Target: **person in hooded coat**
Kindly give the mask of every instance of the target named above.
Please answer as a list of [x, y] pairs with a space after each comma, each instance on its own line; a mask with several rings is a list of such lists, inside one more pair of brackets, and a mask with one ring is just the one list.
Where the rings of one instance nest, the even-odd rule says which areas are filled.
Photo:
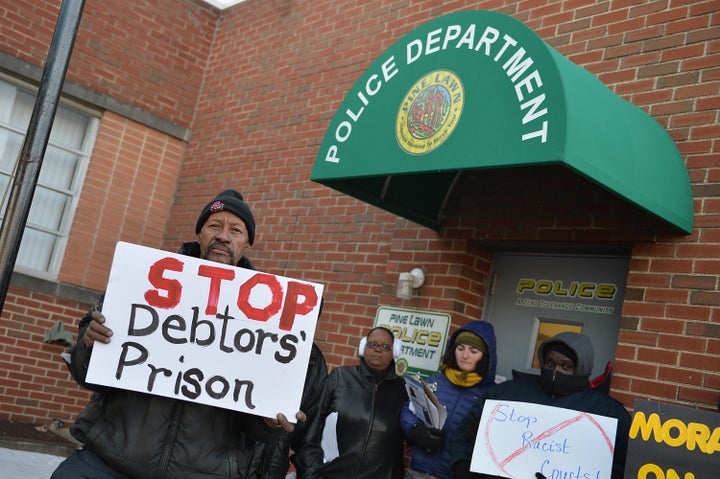
[[450, 461], [450, 443], [457, 428], [465, 416], [484, 391], [495, 383], [496, 358], [496, 339], [492, 325], [484, 321], [472, 321], [463, 325], [450, 337], [440, 365], [440, 371], [431, 376], [425, 381], [447, 411], [446, 419], [441, 429], [429, 427], [412, 411], [412, 402], [408, 401], [404, 406], [401, 416], [402, 429], [412, 446], [412, 455], [406, 479], [428, 478], [453, 479]]
[[611, 479], [623, 479], [624, 473], [631, 420], [631, 416], [622, 404], [605, 392], [591, 386], [590, 379], [594, 363], [594, 352], [590, 338], [583, 334], [572, 332], [562, 332], [542, 343], [537, 351], [541, 366], [540, 375], [526, 374], [513, 371], [513, 379], [499, 384], [488, 389], [483, 396], [472, 408], [459, 427], [451, 442], [451, 461], [455, 479], [462, 479], [494, 477], [469, 471], [474, 445], [485, 401], [489, 399], [526, 402], [574, 410], [618, 419], [616, 434]]

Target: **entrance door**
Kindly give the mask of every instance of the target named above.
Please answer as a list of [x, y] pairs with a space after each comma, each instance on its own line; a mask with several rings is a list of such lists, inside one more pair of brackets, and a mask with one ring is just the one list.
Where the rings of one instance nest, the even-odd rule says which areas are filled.
[[592, 378], [602, 373], [608, 361], [614, 359], [630, 257], [612, 256], [502, 253], [496, 253], [494, 263], [493, 281], [485, 309], [484, 319], [493, 324], [497, 336], [498, 352], [498, 382], [510, 378], [512, 369], [537, 372], [539, 367], [536, 355], [537, 348], [541, 342], [559, 332], [567, 330], [582, 332], [591, 338], [595, 354]]

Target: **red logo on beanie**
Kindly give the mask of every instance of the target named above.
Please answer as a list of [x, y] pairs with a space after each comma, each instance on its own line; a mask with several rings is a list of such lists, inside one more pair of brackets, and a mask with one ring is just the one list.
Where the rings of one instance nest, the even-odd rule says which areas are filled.
[[214, 213], [219, 212], [224, 210], [224, 204], [220, 201], [215, 201], [210, 207], [209, 209], [211, 213]]

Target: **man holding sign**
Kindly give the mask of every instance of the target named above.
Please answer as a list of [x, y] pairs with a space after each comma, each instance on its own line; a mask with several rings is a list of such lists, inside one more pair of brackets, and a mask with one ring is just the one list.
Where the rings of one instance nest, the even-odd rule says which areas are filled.
[[[81, 321], [78, 341], [71, 352], [70, 371], [78, 384], [94, 391], [91, 401], [70, 429], [73, 436], [85, 444], [83, 449], [75, 452], [59, 466], [52, 476], [53, 479], [80, 478], [207, 478], [244, 478], [255, 443], [275, 440], [285, 431], [291, 431], [294, 427], [283, 414], [278, 414], [276, 419], [270, 419], [204, 404], [130, 390], [92, 384], [87, 381], [91, 353], [96, 342], [110, 344], [114, 332], [105, 326], [106, 318], [101, 312], [106, 295], [102, 296]], [[183, 244], [179, 254], [251, 270], [255, 269], [245, 253], [255, 239], [255, 221], [250, 209], [239, 192], [226, 189], [203, 208], [196, 224], [197, 241]], [[304, 414], [298, 411], [297, 420], [304, 421]]]
[[[605, 392], [592, 387], [589, 378], [593, 368], [594, 352], [590, 339], [585, 335], [573, 332], [563, 332], [541, 343], [538, 352], [541, 368], [540, 376], [519, 373], [511, 380], [493, 386], [476, 402], [452, 439], [450, 459], [456, 479], [495, 477], [471, 472], [471, 462], [493, 461], [492, 467], [482, 470], [495, 470], [495, 466], [502, 466], [530, 451], [542, 450], [556, 458], [581, 450], [593, 450], [593, 444], [610, 446], [612, 461], [612, 479], [623, 479], [631, 418], [624, 406]], [[512, 457], [498, 457], [493, 452], [492, 437], [484, 435], [485, 451], [475, 443], [482, 420], [496, 410], [483, 412], [487, 403], [499, 404], [489, 400], [497, 400], [501, 402], [495, 418], [500, 417], [508, 422], [522, 423], [521, 416], [527, 421], [532, 415], [519, 413], [504, 402], [515, 401], [549, 406], [618, 419], [613, 444], [608, 441], [603, 428], [598, 426], [598, 443], [588, 436], [572, 444], [555, 434], [562, 429], [561, 423], [553, 430], [544, 431], [530, 439], [526, 435], [512, 453]], [[537, 472], [539, 477], [596, 477], [592, 475], [586, 475], [580, 463], [572, 471], [554, 468], [552, 459], [548, 457], [547, 461], [538, 463], [536, 470], [529, 471], [522, 477], [533, 478]], [[583, 419], [598, 424], [591, 416], [577, 415]]]

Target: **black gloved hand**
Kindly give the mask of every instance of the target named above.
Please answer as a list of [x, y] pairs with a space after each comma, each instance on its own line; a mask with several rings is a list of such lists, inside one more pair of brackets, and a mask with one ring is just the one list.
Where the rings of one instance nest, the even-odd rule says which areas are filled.
[[445, 433], [442, 430], [426, 426], [421, 420], [413, 425], [410, 429], [409, 437], [412, 443], [428, 452], [433, 453], [440, 451], [443, 446]]

